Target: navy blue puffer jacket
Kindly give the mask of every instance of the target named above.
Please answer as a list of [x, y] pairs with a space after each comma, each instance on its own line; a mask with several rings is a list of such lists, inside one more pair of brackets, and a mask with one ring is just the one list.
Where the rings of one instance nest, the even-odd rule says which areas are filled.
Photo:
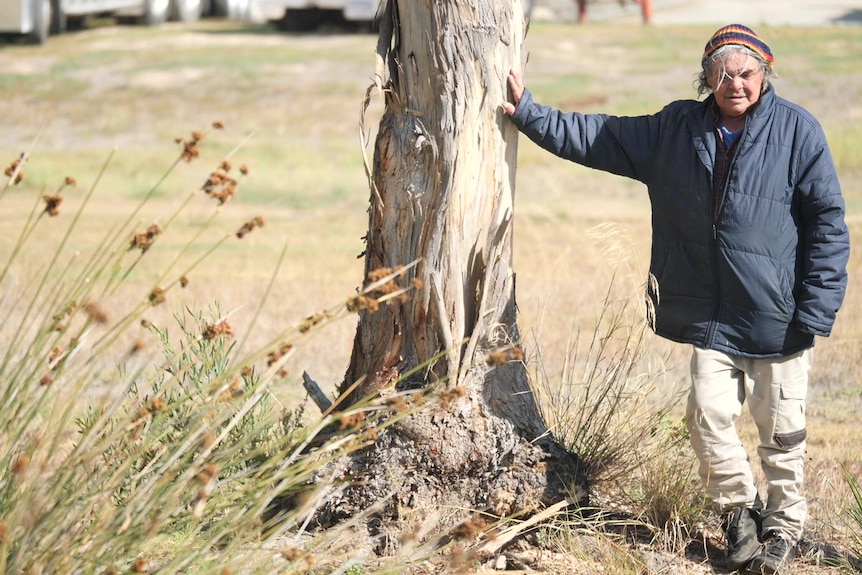
[[850, 247], [844, 201], [826, 138], [818, 122], [805, 110], [768, 90], [749, 114], [730, 169], [722, 200], [714, 199], [712, 180], [717, 147], [712, 95], [704, 101], [675, 101], [654, 115], [636, 117], [567, 113], [536, 104], [526, 90], [511, 121], [539, 146], [567, 160], [643, 182], [647, 186], [652, 207], [652, 248], [650, 270], [659, 288], [650, 294], [655, 308], [655, 332], [662, 337], [736, 355], [761, 358], [786, 356], [812, 346], [815, 335], [828, 336], [845, 295]]

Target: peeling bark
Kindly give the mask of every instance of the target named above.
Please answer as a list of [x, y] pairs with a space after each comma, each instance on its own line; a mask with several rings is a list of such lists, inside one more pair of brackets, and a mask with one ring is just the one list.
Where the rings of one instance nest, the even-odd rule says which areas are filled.
[[520, 57], [524, 18], [513, 18], [514, 5], [507, 7], [490, 2], [469, 4], [446, 2], [429, 5], [401, 0], [388, 3], [388, 25], [382, 28], [380, 45], [381, 70], [388, 71], [382, 85], [386, 106], [377, 137], [374, 157], [365, 272], [420, 261], [411, 275], [421, 281], [422, 288], [413, 291], [407, 302], [389, 305], [375, 313], [363, 311], [344, 386], [365, 377], [369, 392], [379, 373], [396, 366], [402, 373], [446, 351], [445, 359], [427, 367], [427, 380], [445, 379], [455, 385], [489, 348], [518, 345], [514, 319], [514, 277], [511, 267], [513, 192], [518, 133], [501, 111], [507, 72]]

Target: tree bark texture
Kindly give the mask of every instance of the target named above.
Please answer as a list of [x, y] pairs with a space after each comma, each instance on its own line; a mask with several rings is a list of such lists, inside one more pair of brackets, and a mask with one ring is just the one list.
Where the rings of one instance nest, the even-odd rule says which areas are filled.
[[[464, 384], [467, 372], [484, 369], [486, 354], [496, 349], [501, 360], [519, 353], [512, 261], [512, 221], [518, 132], [501, 111], [508, 71], [518, 62], [524, 33], [520, 5], [489, 1], [467, 3], [402, 0], [389, 3], [391, 21], [381, 31], [381, 56], [386, 107], [380, 123], [371, 177], [372, 187], [365, 263], [366, 273], [419, 261], [410, 274], [419, 280], [406, 301], [391, 301], [376, 311], [362, 310], [350, 364], [341, 389], [361, 380], [352, 396], [370, 393], [444, 352], [444, 357], [423, 369], [422, 381], [446, 380], [451, 385]], [[544, 430], [535, 424], [534, 414], [517, 407], [512, 414], [532, 436]], [[508, 371], [520, 371], [519, 361]]]
[[[500, 515], [557, 501], [586, 486], [576, 459], [550, 441], [527, 376], [516, 318], [512, 225], [518, 132], [502, 111], [508, 70], [519, 67], [525, 30], [520, 1], [478, 0], [388, 0], [378, 44], [378, 86], [386, 97], [369, 176], [371, 191], [365, 265], [366, 276], [415, 262], [400, 283], [415, 286], [401, 299], [393, 299], [376, 309], [362, 309], [349, 366], [340, 388], [340, 406], [346, 406], [371, 393], [439, 384], [464, 391], [457, 400], [435, 410], [423, 410], [388, 429], [374, 450], [358, 454], [349, 475], [388, 477], [377, 495], [396, 491], [399, 505], [446, 505], [490, 507]], [[341, 502], [345, 509], [376, 498], [367, 492]], [[366, 489], [374, 490], [373, 481], [366, 480]]]

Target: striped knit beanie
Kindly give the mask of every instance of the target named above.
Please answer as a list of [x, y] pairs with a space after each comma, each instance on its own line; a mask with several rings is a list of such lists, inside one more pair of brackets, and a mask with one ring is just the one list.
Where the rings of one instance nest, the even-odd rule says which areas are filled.
[[738, 24], [731, 24], [717, 30], [706, 44], [702, 60], [704, 62], [716, 52], [720, 48], [727, 45], [737, 45], [742, 46], [751, 50], [761, 57], [771, 67], [774, 63], [774, 57], [768, 45], [764, 42], [748, 27]]

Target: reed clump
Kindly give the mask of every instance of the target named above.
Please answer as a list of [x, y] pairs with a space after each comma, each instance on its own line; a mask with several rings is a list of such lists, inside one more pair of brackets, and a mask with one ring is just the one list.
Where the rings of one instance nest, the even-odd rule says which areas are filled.
[[[224, 215], [250, 169], [243, 164], [235, 172], [230, 158], [221, 159], [200, 188], [189, 193], [173, 212], [155, 222], [141, 223], [141, 215], [170, 173], [183, 163], [200, 162], [207, 131], [195, 131], [189, 138], [178, 138], [179, 156], [152, 189], [85, 254], [71, 249], [86, 222], [87, 207], [112, 159], [110, 155], [89, 191], [81, 191], [73, 177], [66, 177], [55, 191], [34, 193], [34, 205], [14, 237], [6, 227], [0, 249], [3, 265], [0, 275], [0, 381], [0, 573], [193, 573], [286, 572], [333, 568], [353, 561], [359, 551], [337, 543], [346, 526], [335, 526], [308, 539], [305, 526], [317, 507], [339, 487], [314, 481], [315, 474], [329, 463], [372, 442], [379, 429], [424, 401], [363, 401], [340, 413], [307, 414], [303, 406], [283, 406], [269, 388], [285, 376], [294, 351], [324, 327], [355, 312], [358, 298], [380, 305], [400, 291], [376, 292], [399, 277], [399, 270], [383, 272], [370, 289], [284, 328], [260, 349], [244, 351], [254, 325], [240, 326], [213, 301], [200, 310], [183, 301], [182, 291], [199, 268], [217, 261], [219, 248], [229, 241], [241, 241], [265, 225], [259, 216], [201, 249], [200, 232], [179, 247], [158, 249], [180, 225], [180, 215], [196, 202], [215, 202], [212, 214], [192, 223], [203, 231]], [[26, 189], [27, 152], [7, 165], [0, 201], [34, 192]], [[153, 283], [141, 289], [141, 267], [149, 257]], [[52, 248], [29, 249], [35, 236]], [[188, 264], [188, 253], [204, 251]], [[326, 428], [326, 439], [314, 440]], [[210, 130], [225, 128], [217, 121]]]

